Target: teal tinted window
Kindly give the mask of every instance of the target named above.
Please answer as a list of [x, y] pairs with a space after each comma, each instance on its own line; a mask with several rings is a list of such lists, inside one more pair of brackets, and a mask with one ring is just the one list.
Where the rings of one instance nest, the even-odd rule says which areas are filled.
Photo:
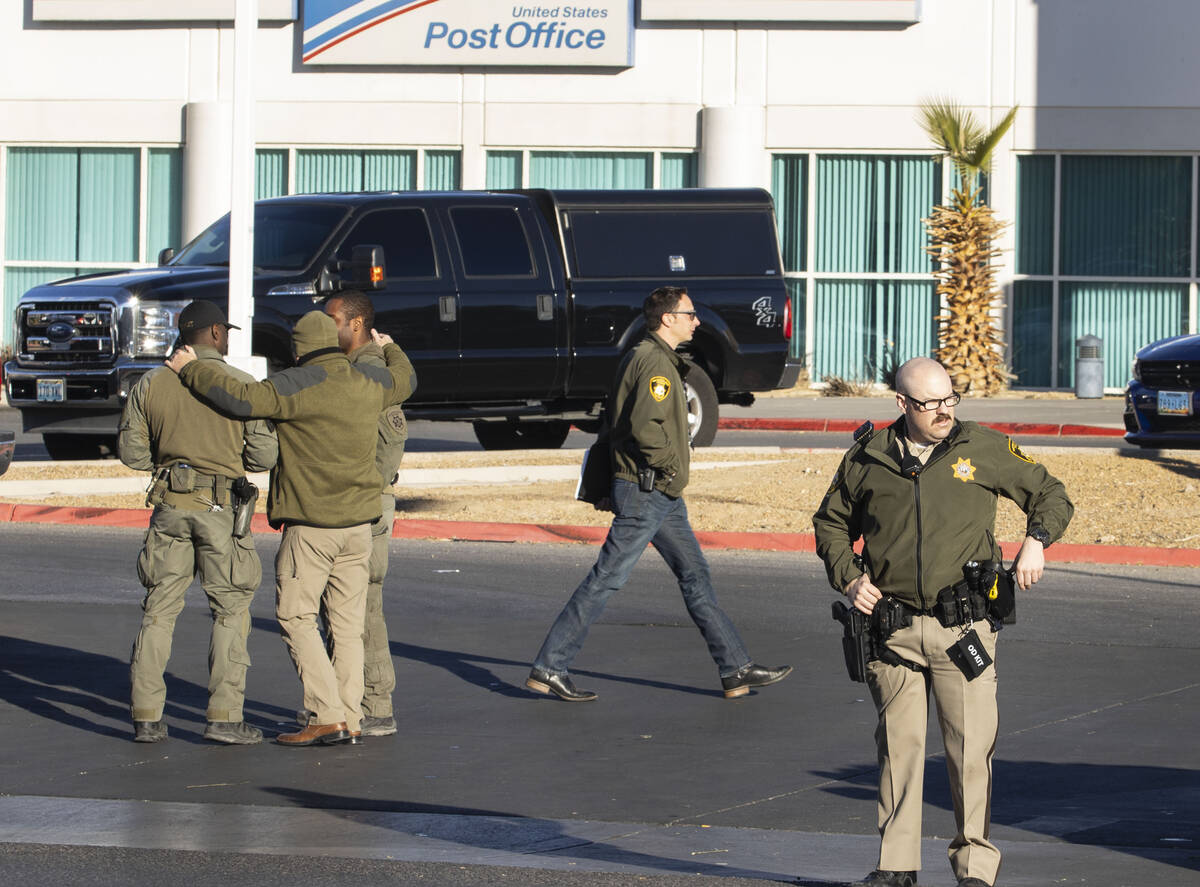
[[776, 212], [776, 221], [785, 271], [805, 271], [807, 248], [807, 177], [808, 155], [775, 155], [772, 159], [772, 190]]
[[134, 149], [11, 148], [8, 157], [6, 212], [6, 257], [11, 260], [133, 262], [138, 260], [139, 201], [140, 197], [140, 151]]
[[182, 150], [174, 149], [150, 149], [148, 153], [148, 175], [147, 208], [145, 256], [153, 262], [162, 248], [182, 246], [181, 206], [182, 200]]
[[279, 149], [256, 150], [255, 167], [255, 200], [287, 195], [287, 170], [288, 151]]
[[530, 158], [530, 187], [541, 188], [634, 189], [646, 189], [652, 187], [652, 153], [589, 153], [567, 152], [532, 152]]
[[509, 189], [522, 187], [522, 151], [488, 151], [486, 159], [485, 184], [488, 189]]
[[1016, 273], [1046, 275], [1053, 274], [1054, 199], [1055, 158], [1051, 156], [1021, 156], [1017, 161], [1016, 256]]
[[1190, 274], [1191, 158], [1182, 157], [1063, 156], [1062, 162], [1061, 233], [1061, 273], [1067, 275], [1184, 277]]
[[806, 326], [807, 311], [806, 306], [806, 284], [804, 280], [799, 278], [786, 278], [785, 282], [791, 302], [792, 314], [792, 332], [789, 351], [791, 357], [801, 359], [805, 358]]
[[694, 153], [665, 153], [661, 155], [660, 172], [660, 187], [666, 189], [692, 188], [697, 186], [698, 178], [698, 155]]
[[819, 157], [817, 163], [815, 242], [817, 271], [866, 273], [923, 272], [932, 270], [932, 262], [925, 250], [927, 239], [922, 221], [941, 200], [940, 167], [932, 158], [918, 157], [830, 155]]
[[1187, 286], [1169, 284], [1065, 283], [1060, 284], [1059, 335], [1059, 387], [1074, 386], [1075, 341], [1088, 333], [1104, 340], [1101, 353], [1104, 360], [1104, 383], [1106, 387], [1121, 388], [1127, 383], [1130, 365], [1137, 349], [1155, 340], [1184, 333], [1187, 328]]
[[382, 151], [306, 150], [297, 152], [295, 193], [350, 192], [385, 190], [411, 190], [416, 188], [416, 151]]
[[424, 190], [458, 190], [461, 186], [461, 152], [457, 150], [431, 150], [425, 152]]
[[933, 281], [820, 280], [816, 285], [813, 380], [832, 374], [847, 379], [883, 381], [885, 373], [911, 357], [931, 355], [934, 348], [938, 302]]
[[1013, 324], [1010, 343], [1012, 358], [1011, 370], [1016, 376], [1014, 385], [1024, 387], [1048, 387], [1052, 386], [1053, 284], [1049, 281], [1016, 281], [1013, 285]]

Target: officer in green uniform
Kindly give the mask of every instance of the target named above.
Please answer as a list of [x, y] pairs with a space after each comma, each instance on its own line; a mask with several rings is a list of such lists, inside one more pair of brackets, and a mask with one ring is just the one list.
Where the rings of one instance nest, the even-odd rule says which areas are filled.
[[675, 349], [691, 340], [700, 322], [686, 289], [666, 285], [653, 291], [642, 304], [648, 334], [619, 363], [608, 408], [613, 477], [609, 504], [615, 516], [597, 560], [551, 626], [526, 681], [527, 688], [571, 702], [593, 701], [596, 693], [575, 687], [568, 669], [581, 648], [592, 623], [600, 616], [609, 597], [624, 585], [648, 544], [655, 547], [675, 575], [687, 610], [703, 636], [718, 671], [725, 698], [737, 698], [784, 679], [792, 670], [790, 666], [766, 667], [753, 662], [730, 618], [717, 603], [708, 563], [691, 527], [682, 495], [688, 482], [690, 458], [686, 397], [682, 380], [690, 367]]
[[[386, 408], [379, 413], [376, 465], [382, 480], [380, 496], [382, 515], [371, 527], [372, 541], [366, 602], [366, 618], [363, 636], [364, 650], [364, 686], [362, 732], [364, 736], [385, 736], [395, 734], [397, 729], [393, 713], [392, 694], [395, 687], [395, 674], [383, 610], [383, 584], [388, 571], [389, 549], [395, 513], [395, 496], [392, 490], [403, 455], [408, 432], [403, 408], [397, 404]], [[327, 301], [325, 311], [337, 325], [339, 346], [353, 364], [386, 366], [382, 347], [372, 341], [369, 334], [374, 325], [374, 308], [369, 298], [359, 291], [344, 291]], [[416, 376], [408, 364], [415, 391]]]
[[[283, 530], [276, 562], [276, 618], [304, 688], [304, 708], [315, 714], [299, 732], [278, 735], [274, 741], [286, 746], [326, 745], [361, 741], [363, 682], [363, 634], [372, 524], [380, 519], [380, 475], [375, 463], [378, 415], [386, 407], [402, 402], [412, 390], [412, 366], [389, 337], [371, 333], [383, 350], [386, 368], [351, 363], [339, 348], [335, 322], [321, 311], [310, 311], [296, 322], [291, 340], [298, 363], [263, 382], [246, 383], [215, 373], [188, 348], [180, 349], [166, 362], [186, 387], [232, 415], [274, 419], [279, 439], [279, 461], [271, 476], [267, 508], [269, 523]], [[333, 640], [333, 656], [326, 649], [316, 621], [323, 604]]]
[[[948, 856], [960, 887], [993, 887], [1000, 865], [1000, 851], [989, 841], [992, 759], [997, 732], [995, 620], [957, 617], [949, 604], [961, 590], [967, 564], [1001, 560], [993, 535], [997, 500], [1001, 494], [1017, 503], [1027, 516], [1027, 536], [1012, 566], [1017, 587], [1027, 590], [1042, 577], [1045, 548], [1063, 534], [1074, 511], [1063, 485], [1003, 435], [972, 422], [956, 421], [953, 410], [959, 399], [943, 366], [928, 358], [913, 358], [900, 368], [896, 377], [897, 405], [904, 415], [888, 429], [860, 439], [845, 456], [814, 519], [818, 554], [825, 564], [831, 584], [865, 614], [900, 611], [906, 623], [885, 639], [889, 659], [870, 662], [867, 678], [878, 713], [876, 737], [880, 776], [877, 814], [881, 845], [878, 867], [859, 884], [875, 887], [914, 887], [920, 867], [922, 787], [929, 688], [937, 702], [957, 825]], [[963, 667], [952, 657], [963, 641], [979, 659]], [[851, 545], [862, 536], [862, 556], [856, 556]]]
[[[275, 433], [265, 421], [242, 421], [219, 413], [185, 389], [171, 370], [161, 367], [148, 372], [133, 386], [124, 411], [118, 437], [119, 457], [133, 470], [154, 470], [148, 501], [154, 508], [137, 567], [139, 578], [147, 590], [143, 605], [143, 619], [131, 656], [131, 710], [137, 742], [156, 742], [168, 738], [163, 714], [167, 692], [163, 676], [170, 655], [174, 625], [193, 577], [198, 576], [207, 596], [213, 619], [209, 658], [210, 676], [205, 739], [230, 744], [253, 744], [261, 741], [261, 730], [243, 722], [245, 675], [250, 662], [246, 641], [250, 625], [249, 606], [261, 579], [261, 564], [251, 536], [233, 537], [234, 512], [229, 485], [247, 471], [264, 471], [275, 465], [278, 449]], [[252, 382], [251, 376], [223, 362], [228, 347], [228, 324], [222, 310], [209, 301], [194, 301], [178, 317], [182, 341], [193, 348], [199, 360], [231, 378]]]

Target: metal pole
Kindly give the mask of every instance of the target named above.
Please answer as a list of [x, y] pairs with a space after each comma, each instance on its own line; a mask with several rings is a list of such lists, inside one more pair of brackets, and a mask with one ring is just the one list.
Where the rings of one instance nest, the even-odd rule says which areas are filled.
[[236, 0], [234, 26], [234, 56], [232, 113], [230, 258], [228, 314], [229, 322], [242, 328], [230, 332], [229, 361], [262, 379], [266, 374], [265, 359], [252, 360], [252, 319], [254, 311], [253, 277], [255, 140], [254, 135], [254, 41], [258, 20], [258, 0]]

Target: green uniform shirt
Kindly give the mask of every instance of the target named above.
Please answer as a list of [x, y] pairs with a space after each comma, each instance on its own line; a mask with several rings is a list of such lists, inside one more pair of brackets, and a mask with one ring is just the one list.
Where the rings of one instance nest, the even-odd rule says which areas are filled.
[[379, 519], [381, 478], [376, 466], [376, 445], [379, 411], [403, 400], [412, 392], [412, 368], [399, 347], [391, 343], [384, 348], [387, 370], [367, 365], [352, 366], [346, 356], [334, 347], [317, 350], [299, 366], [289, 368], [262, 382], [241, 382], [214, 370], [203, 361], [191, 361], [178, 374], [183, 384], [220, 408], [236, 416], [274, 419], [279, 440], [279, 461], [272, 473], [267, 506], [269, 522], [276, 528], [287, 522], [329, 528], [351, 527]]
[[[382, 478], [382, 492], [388, 492], [401, 463], [408, 434], [407, 424], [401, 405], [391, 405], [380, 412], [378, 422], [378, 435], [376, 447], [376, 466]], [[347, 354], [352, 364], [368, 366], [386, 367], [383, 349], [373, 342], [368, 342]], [[407, 356], [401, 351], [401, 368], [406, 366], [411, 380], [411, 391], [416, 389], [416, 375]]]
[[863, 562], [872, 583], [883, 592], [919, 609], [931, 608], [940, 590], [963, 579], [963, 566], [967, 561], [1000, 560], [1000, 551], [993, 538], [997, 498], [1000, 494], [1014, 501], [1027, 516], [1028, 527], [1043, 526], [1053, 541], [1061, 537], [1074, 512], [1063, 484], [1027, 456], [1007, 436], [969, 421], [957, 423], [948, 440], [938, 445], [915, 480], [901, 475], [898, 435], [905, 431], [903, 418], [847, 452], [818, 511], [813, 515], [817, 552], [825, 564], [831, 585], [840, 592], [865, 570], [855, 563], [852, 543], [863, 538]]
[[[184, 462], [206, 475], [234, 478], [243, 476], [246, 471], [266, 471], [275, 464], [278, 452], [276, 435], [267, 422], [258, 419], [247, 421], [220, 413], [186, 389], [174, 372], [165, 366], [152, 369], [135, 383], [124, 408], [118, 436], [118, 452], [122, 462], [134, 470], [151, 470]], [[250, 375], [225, 363], [218, 351], [210, 346], [196, 346], [197, 362], [236, 381], [253, 382]]]
[[657, 469], [656, 489], [674, 497], [680, 496], [689, 481], [690, 445], [686, 399], [682, 378], [688, 371], [688, 364], [657, 335], [650, 333], [622, 358], [616, 374], [617, 381], [609, 403], [614, 476], [637, 483], [639, 469], [648, 466]]

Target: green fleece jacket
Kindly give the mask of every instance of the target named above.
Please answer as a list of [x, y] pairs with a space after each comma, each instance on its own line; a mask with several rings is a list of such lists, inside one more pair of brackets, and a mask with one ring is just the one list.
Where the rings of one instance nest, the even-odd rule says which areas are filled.
[[[406, 419], [402, 407], [397, 404], [385, 408], [378, 416], [378, 433], [376, 453], [376, 465], [383, 482], [383, 492], [389, 492], [403, 457], [408, 431]], [[386, 362], [383, 348], [373, 342], [369, 342], [347, 353], [351, 364], [386, 368]], [[401, 369], [406, 365], [411, 378], [411, 390], [416, 391], [416, 375], [406, 355], [401, 352]]]
[[[825, 564], [831, 585], [839, 592], [865, 571], [879, 590], [921, 610], [931, 608], [939, 591], [963, 579], [963, 565], [968, 561], [1001, 560], [993, 535], [998, 495], [1013, 500], [1027, 516], [1027, 527], [1043, 526], [1053, 541], [1061, 537], [1074, 513], [1064, 485], [1026, 455], [1007, 436], [969, 421], [958, 422], [947, 440], [939, 444], [914, 480], [900, 472], [901, 455], [897, 437], [905, 431], [903, 418], [848, 450], [818, 511], [813, 516], [817, 552]], [[863, 540], [862, 564], [856, 563], [852, 545], [860, 536]]]
[[[169, 368], [162, 366], [152, 370], [140, 378], [131, 391], [123, 412], [118, 439], [118, 453], [122, 462], [135, 470], [150, 470], [185, 462], [204, 474], [229, 478], [241, 477], [246, 471], [265, 471], [275, 464], [278, 452], [276, 434], [266, 421], [236, 419], [216, 411], [185, 388]], [[225, 363], [220, 353], [213, 346], [195, 346], [197, 361], [219, 370], [242, 382], [254, 382], [250, 375]]]
[[274, 419], [279, 442], [279, 460], [271, 475], [267, 509], [272, 527], [290, 523], [332, 528], [349, 527], [379, 519], [382, 481], [375, 462], [379, 411], [408, 397], [413, 388], [413, 370], [399, 347], [389, 343], [383, 350], [387, 368], [351, 364], [338, 347], [335, 322], [322, 312], [312, 311], [298, 321], [293, 331], [293, 348], [299, 364], [261, 382], [241, 382], [199, 360], [189, 362], [179, 371], [182, 383], [218, 408], [236, 416]]
[[657, 335], [650, 333], [623, 357], [616, 374], [616, 382], [608, 405], [611, 428], [610, 437], [614, 476], [637, 483], [639, 469], [647, 466], [657, 469], [655, 489], [674, 497], [680, 496], [688, 483], [690, 458], [686, 397], [682, 381], [688, 370], [688, 364]]

